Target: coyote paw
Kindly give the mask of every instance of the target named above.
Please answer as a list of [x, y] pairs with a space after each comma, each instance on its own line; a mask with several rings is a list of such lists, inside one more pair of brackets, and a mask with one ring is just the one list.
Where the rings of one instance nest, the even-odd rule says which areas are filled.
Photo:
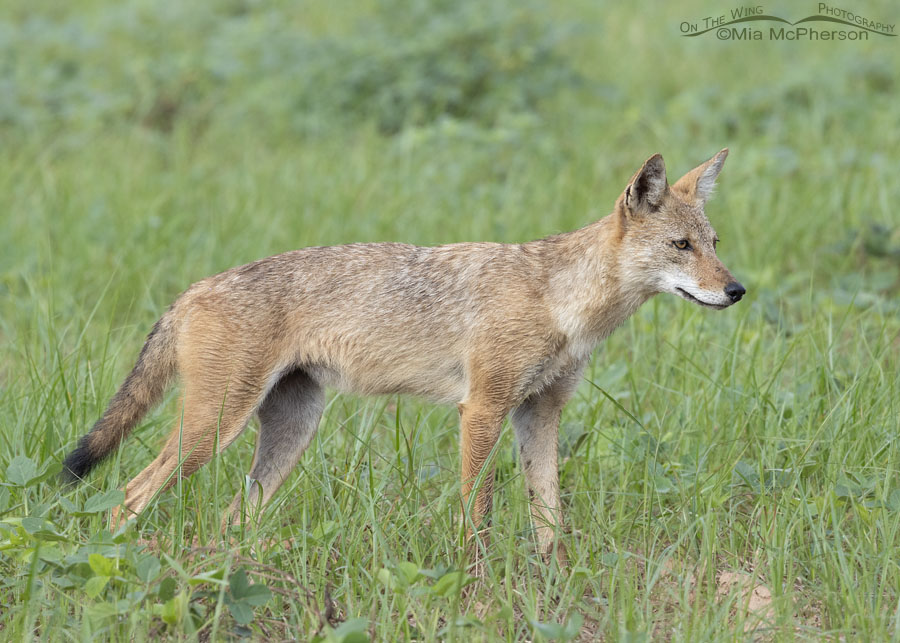
[[110, 513], [110, 517], [108, 525], [110, 532], [114, 533], [121, 527], [131, 520], [137, 517], [137, 514], [131, 511], [126, 505], [123, 504], [113, 508]]
[[568, 566], [568, 561], [567, 550], [565, 546], [562, 542], [557, 540], [543, 547], [541, 555], [544, 563], [549, 566], [555, 561], [559, 570], [562, 571], [566, 570]]

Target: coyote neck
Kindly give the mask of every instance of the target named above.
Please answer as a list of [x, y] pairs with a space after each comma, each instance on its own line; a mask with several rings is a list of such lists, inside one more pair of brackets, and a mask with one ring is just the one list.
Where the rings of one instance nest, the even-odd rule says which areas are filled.
[[572, 349], [586, 357], [598, 343], [608, 336], [643, 304], [654, 293], [644, 284], [639, 282], [634, 270], [629, 270], [622, 264], [629, 259], [621, 256], [621, 231], [618, 214], [614, 213], [581, 229], [537, 242], [543, 245], [546, 272], [548, 284], [547, 301], [561, 331], [565, 333]]

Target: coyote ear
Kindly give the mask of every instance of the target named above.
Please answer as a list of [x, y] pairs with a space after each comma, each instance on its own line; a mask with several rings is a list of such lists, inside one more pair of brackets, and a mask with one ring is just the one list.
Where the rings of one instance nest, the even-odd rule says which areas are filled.
[[643, 208], [650, 211], [656, 210], [661, 203], [667, 187], [666, 171], [664, 161], [660, 154], [654, 154], [644, 163], [642, 167], [634, 176], [624, 191], [624, 205], [633, 212]]
[[703, 206], [712, 194], [716, 179], [722, 168], [729, 151], [726, 147], [709, 160], [687, 173], [673, 185], [673, 189], [680, 192], [689, 199]]

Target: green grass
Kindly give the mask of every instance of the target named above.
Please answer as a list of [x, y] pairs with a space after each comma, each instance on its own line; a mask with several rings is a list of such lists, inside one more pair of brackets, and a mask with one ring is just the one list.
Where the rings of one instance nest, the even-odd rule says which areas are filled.
[[[680, 38], [677, 24], [709, 14], [711, 5], [624, 7], [577, 2], [540, 13], [444, 9], [433, 24], [393, 3], [269, 5], [88, 2], [40, 7], [14, 1], [0, 30], [0, 240], [0, 596], [3, 639], [308, 638], [397, 640], [642, 639], [884, 639], [900, 637], [900, 421], [900, 217], [897, 43], [882, 37], [862, 43], [723, 43], [711, 37]], [[61, 488], [52, 474], [79, 436], [88, 430], [132, 365], [151, 325], [183, 288], [208, 274], [294, 247], [395, 239], [424, 245], [467, 240], [522, 241], [574, 228], [606, 214], [632, 173], [654, 151], [665, 154], [671, 180], [727, 145], [732, 151], [707, 212], [722, 239], [718, 254], [750, 292], [738, 306], [717, 314], [665, 295], [653, 299], [599, 349], [561, 423], [561, 477], [571, 567], [562, 575], [535, 556], [522, 477], [508, 427], [499, 442], [492, 538], [482, 581], [459, 592], [467, 562], [459, 542], [457, 411], [412, 399], [331, 396], [317, 438], [255, 529], [219, 543], [218, 520], [248, 471], [256, 425], [209, 466], [164, 495], [127, 531], [113, 535], [103, 531], [116, 490], [150, 462], [179, 416], [176, 392], [147, 417], [116, 456], [75, 490]], [[559, 38], [547, 60], [528, 58], [535, 25], [555, 25]], [[744, 610], [749, 587], [724, 582], [736, 572], [772, 593], [765, 610]], [[455, 84], [477, 94], [469, 111], [424, 98]], [[407, 109], [403, 122], [385, 121], [384, 95]], [[419, 63], [427, 54], [446, 79], [438, 84]], [[894, 20], [889, 3], [872, 3], [872, 18]], [[408, 54], [391, 33], [406, 34], [415, 46]], [[477, 64], [486, 82], [465, 84]], [[376, 74], [382, 94], [360, 81]]]

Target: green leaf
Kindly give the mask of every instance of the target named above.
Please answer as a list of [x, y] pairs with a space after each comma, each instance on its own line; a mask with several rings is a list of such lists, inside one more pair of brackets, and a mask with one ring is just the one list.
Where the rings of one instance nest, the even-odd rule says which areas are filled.
[[565, 632], [564, 627], [556, 623], [542, 623], [536, 620], [531, 620], [530, 622], [534, 630], [546, 639], [554, 640], [562, 638]]
[[166, 601], [162, 608], [160, 616], [164, 622], [170, 625], [175, 625], [180, 622], [183, 616], [182, 603], [180, 597], [173, 597]]
[[616, 565], [619, 560], [619, 554], [615, 552], [608, 552], [601, 555], [601, 563], [605, 566], [611, 567]]
[[96, 598], [102, 591], [110, 580], [109, 576], [95, 576], [87, 580], [84, 586], [84, 589], [87, 595], [91, 598]]
[[113, 561], [97, 553], [91, 553], [88, 560], [90, 567], [95, 574], [99, 576], [112, 576], [114, 572], [114, 566]]
[[462, 588], [476, 581], [477, 579], [469, 576], [462, 571], [452, 571], [441, 577], [429, 590], [436, 595], [447, 597], [451, 596], [457, 592]]
[[341, 643], [370, 643], [371, 639], [366, 632], [352, 632], [347, 634], [340, 639]]
[[17, 524], [21, 526], [23, 530], [33, 538], [38, 540], [49, 541], [64, 542], [69, 540], [67, 537], [57, 532], [52, 524], [48, 523], [45, 519], [35, 516], [28, 516], [22, 518], [12, 517], [4, 519], [3, 523], [10, 524]]
[[270, 589], [264, 585], [260, 584], [253, 584], [248, 588], [246, 593], [243, 598], [243, 601], [254, 606], [259, 606], [265, 604], [272, 596]]
[[892, 511], [896, 512], [900, 510], [900, 489], [893, 489], [888, 498], [888, 505]]
[[235, 621], [241, 625], [248, 625], [253, 619], [253, 611], [249, 605], [242, 601], [229, 603], [228, 607]]
[[158, 598], [162, 601], [170, 601], [174, 596], [176, 585], [175, 579], [170, 576], [163, 579], [157, 591]]
[[138, 561], [136, 568], [136, 572], [139, 579], [146, 583], [153, 581], [159, 574], [161, 567], [159, 560], [154, 555], [146, 555]]
[[436, 567], [432, 569], [426, 568], [420, 569], [420, 573], [424, 576], [436, 580], [440, 578], [444, 575], [452, 569], [443, 563], [439, 563]]
[[125, 495], [123, 491], [117, 489], [95, 494], [85, 502], [83, 509], [80, 513], [85, 515], [103, 512], [120, 505], [124, 502]]
[[401, 572], [405, 579], [407, 585], [412, 584], [421, 577], [418, 566], [414, 563], [405, 561], [398, 564], [397, 568], [399, 572]]
[[42, 541], [59, 542], [70, 542], [70, 539], [66, 536], [52, 529], [42, 528], [35, 531], [31, 534], [34, 538]]
[[732, 486], [739, 486], [743, 485], [748, 487], [757, 492], [761, 491], [760, 478], [757, 468], [744, 460], [740, 460], [734, 467], [732, 474]]
[[568, 620], [565, 626], [555, 623], [541, 623], [536, 620], [531, 620], [530, 622], [535, 631], [539, 633], [542, 637], [552, 640], [570, 641], [577, 637], [581, 629], [583, 622], [583, 616], [579, 613], [574, 613]]
[[656, 493], [661, 494], [666, 494], [675, 490], [675, 487], [671, 481], [664, 475], [656, 475], [654, 478], [654, 484]]
[[583, 624], [583, 616], [576, 611], [568, 620], [565, 627], [564, 634], [566, 640], [574, 640], [580, 632]]
[[93, 618], [101, 620], [113, 617], [125, 612], [120, 607], [120, 605], [109, 602], [98, 602], [85, 608], [86, 613]]
[[218, 586], [228, 585], [228, 583], [225, 579], [225, 568], [219, 568], [211, 571], [195, 575], [188, 580], [189, 585], [193, 586], [208, 583], [214, 584]]
[[45, 522], [43, 518], [28, 516], [21, 519], [21, 526], [28, 533], [32, 535], [42, 530]]
[[6, 511], [9, 505], [10, 494], [9, 490], [5, 487], [0, 487], [0, 513]]
[[63, 554], [57, 545], [43, 545], [39, 551], [39, 559], [50, 562], [58, 562], [62, 560]]
[[330, 537], [333, 533], [337, 531], [337, 523], [334, 521], [323, 521], [315, 527], [311, 534], [312, 538], [318, 541], [322, 541]]
[[45, 470], [37, 476], [29, 481], [29, 486], [48, 479], [58, 475], [62, 468], [62, 464], [58, 462], [50, 463]]
[[77, 511], [77, 506], [72, 502], [66, 498], [61, 497], [59, 500], [60, 504], [64, 511], [69, 513], [73, 513]]
[[241, 568], [231, 575], [229, 579], [229, 584], [232, 596], [238, 600], [244, 597], [249, 587], [249, 582], [245, 570]]
[[366, 643], [370, 640], [367, 634], [368, 626], [368, 621], [363, 618], [353, 618], [341, 623], [332, 633], [335, 639], [342, 643]]
[[512, 607], [507, 604], [502, 607], [492, 618], [492, 620], [501, 621], [508, 621], [514, 617], [514, 611]]
[[377, 573], [377, 580], [389, 589], [394, 589], [396, 585], [396, 582], [391, 572], [386, 568], [381, 568]]
[[352, 632], [347, 634], [340, 639], [341, 643], [370, 643], [371, 639], [366, 632]]
[[37, 477], [37, 468], [33, 460], [25, 456], [15, 456], [9, 464], [6, 471], [7, 480], [15, 485], [23, 487], [27, 487], [32, 480]]

